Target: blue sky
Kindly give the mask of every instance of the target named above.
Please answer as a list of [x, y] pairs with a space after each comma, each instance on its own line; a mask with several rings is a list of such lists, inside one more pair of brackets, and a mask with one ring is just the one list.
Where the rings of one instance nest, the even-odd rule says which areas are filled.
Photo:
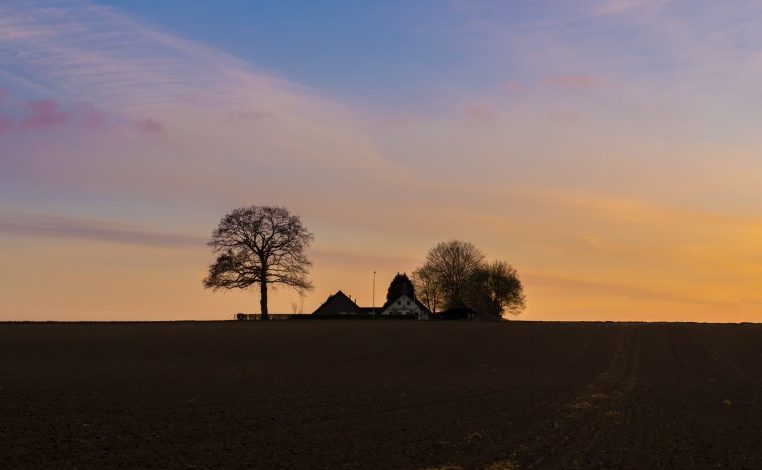
[[[8, 0], [0, 3], [0, 265], [11, 267], [0, 272], [0, 319], [45, 319], [52, 310], [68, 318], [223, 318], [258, 304], [253, 293], [212, 295], [199, 285], [210, 256], [203, 242], [225, 211], [248, 204], [282, 204], [301, 216], [317, 236], [313, 250], [315, 291], [306, 301], [309, 310], [339, 288], [370, 304], [369, 273], [379, 272], [379, 286], [419, 265], [427, 248], [446, 238], [464, 238], [483, 248], [488, 257], [516, 264], [530, 296], [526, 319], [761, 320], [762, 244], [762, 31], [762, 3], [750, 0], [678, 0], [286, 2], [204, 1]], [[272, 311], [288, 311], [293, 292], [274, 293]]]
[[488, 64], [480, 64], [468, 42], [476, 43], [475, 32], [461, 21], [464, 9], [455, 3], [447, 1], [408, 2], [404, 1], [371, 2], [341, 1], [314, 2], [308, 1], [250, 1], [192, 2], [171, 0], [162, 2], [142, 1], [104, 1], [100, 3], [118, 7], [187, 36], [220, 48], [248, 61], [259, 70], [272, 72], [331, 94], [371, 105], [386, 105], [417, 101], [443, 87], [453, 87], [464, 84], [498, 83], [503, 79], [483, 73]]

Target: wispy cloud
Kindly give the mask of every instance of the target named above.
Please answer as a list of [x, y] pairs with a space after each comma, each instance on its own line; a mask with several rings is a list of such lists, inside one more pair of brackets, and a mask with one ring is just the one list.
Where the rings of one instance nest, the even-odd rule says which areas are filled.
[[64, 121], [63, 106], [52, 103], [75, 102], [88, 103], [127, 122], [134, 122], [137, 129], [151, 133], [171, 129], [185, 140], [189, 134], [196, 140], [230, 139], [228, 126], [231, 114], [244, 117], [268, 116], [267, 132], [248, 136], [236, 135], [236, 141], [260, 148], [262, 139], [272, 142], [283, 141], [275, 136], [290, 135], [291, 145], [299, 148], [287, 151], [289, 159], [319, 165], [337, 162], [357, 166], [390, 166], [370, 146], [352, 110], [299, 85], [252, 68], [242, 61], [221, 51], [167, 33], [111, 8], [81, 1], [64, 4], [46, 0], [4, 2], [0, 7], [0, 68], [10, 84], [45, 101], [37, 104], [27, 126], [50, 126]]
[[[4, 57], [5, 70], [18, 76], [22, 80], [28, 75], [45, 84], [55, 94], [62, 93], [78, 99], [94, 99], [101, 103], [112, 103], [126, 108], [143, 107], [147, 102], [158, 104], [175, 101], [180, 98], [193, 98], [203, 85], [212, 86], [218, 80], [213, 77], [218, 73], [229, 81], [231, 69], [240, 68], [241, 64], [231, 57], [152, 29], [109, 8], [79, 1], [66, 4], [58, 2], [33, 0], [26, 2], [11, 2], [0, 5], [0, 52]], [[209, 92], [217, 97], [226, 91], [216, 87]], [[239, 78], [246, 81], [252, 76]]]
[[[359, 185], [359, 176], [374, 180], [378, 191], [382, 178], [394, 182], [397, 165], [379, 152], [365, 128], [363, 113], [296, 83], [263, 72], [224, 52], [171, 34], [114, 9], [84, 1], [66, 3], [44, 0], [0, 2], [0, 88], [11, 90], [10, 105], [0, 110], [3, 151], [0, 155], [0, 185], [15, 185], [27, 192], [54, 194], [59, 198], [80, 191], [97, 192], [101, 197], [131, 200], [150, 198], [156, 207], [163, 201], [237, 204], [283, 191], [275, 182], [285, 178], [300, 191], [316, 181], [332, 179], [335, 184], [320, 191], [322, 199], [340, 199], [342, 190]], [[45, 148], [52, 141], [30, 139], [29, 133], [55, 130], [55, 149]]]
[[63, 110], [57, 101], [51, 100], [41, 100], [27, 103], [26, 107], [30, 115], [21, 122], [22, 129], [42, 129], [55, 127], [66, 123], [70, 119], [71, 115]]
[[647, 286], [595, 280], [588, 280], [577, 277], [567, 277], [544, 273], [524, 272], [525, 281], [539, 287], [564, 291], [575, 291], [581, 296], [611, 296], [625, 300], [650, 302], [659, 301], [682, 304], [698, 304], [716, 307], [728, 307], [736, 305], [733, 301], [721, 301], [683, 294], [678, 292], [671, 292], [657, 286]]
[[174, 248], [203, 247], [207, 241], [204, 237], [166, 232], [140, 226], [110, 221], [46, 214], [0, 210], [0, 234], [25, 237], [37, 237], [75, 239], [144, 246], [151, 247]]

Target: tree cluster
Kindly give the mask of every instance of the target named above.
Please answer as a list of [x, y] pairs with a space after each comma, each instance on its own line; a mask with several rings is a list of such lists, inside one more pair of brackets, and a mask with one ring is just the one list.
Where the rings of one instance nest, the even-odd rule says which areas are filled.
[[518, 314], [524, 309], [526, 302], [522, 284], [516, 270], [508, 263], [501, 261], [487, 262], [483, 253], [471, 243], [457, 240], [439, 243], [429, 250], [424, 265], [413, 272], [413, 281], [419, 300], [433, 312], [444, 310], [458, 305], [465, 304], [477, 312], [499, 316], [505, 313]]
[[[203, 281], [204, 286], [213, 290], [238, 288], [243, 289], [259, 284], [262, 319], [268, 318], [268, 287], [281, 285], [293, 288], [299, 293], [300, 302], [292, 304], [293, 312], [301, 311], [305, 293], [313, 288], [308, 276], [311, 263], [305, 254], [315, 236], [303, 226], [299, 217], [291, 214], [284, 207], [270, 206], [251, 206], [235, 209], [223, 217], [213, 232], [208, 245], [217, 256]], [[406, 294], [419, 300], [434, 313], [464, 304], [479, 313], [501, 316], [505, 313], [518, 314], [525, 308], [525, 297], [522, 284], [515, 269], [503, 261], [487, 262], [483, 253], [471, 243], [457, 240], [439, 243], [428, 251], [424, 265], [413, 272], [412, 280], [405, 274], [397, 274], [387, 292], [387, 304]]]

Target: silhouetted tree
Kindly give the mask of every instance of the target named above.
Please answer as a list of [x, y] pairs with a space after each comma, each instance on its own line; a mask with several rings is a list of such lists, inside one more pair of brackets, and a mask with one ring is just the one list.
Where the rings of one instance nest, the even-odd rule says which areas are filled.
[[501, 316], [506, 312], [518, 315], [525, 307], [526, 298], [517, 271], [510, 265], [500, 260], [488, 265], [482, 252], [470, 243], [458, 240], [452, 240], [447, 242], [441, 242], [428, 251], [424, 265], [413, 272], [413, 280], [417, 289], [418, 297], [432, 312], [442, 309], [465, 305], [478, 312]]
[[389, 285], [386, 298], [386, 303], [388, 304], [398, 299], [403, 294], [407, 294], [413, 298], [415, 298], [415, 289], [412, 282], [405, 273], [401, 274], [397, 273]]
[[413, 283], [415, 287], [418, 298], [431, 312], [436, 313], [439, 309], [443, 309], [447, 307], [444, 302], [438, 279], [433, 269], [428, 265], [424, 265], [413, 272], [412, 277]]
[[270, 284], [290, 286], [298, 290], [310, 290], [312, 286], [307, 277], [311, 263], [304, 253], [315, 237], [303, 226], [299, 217], [290, 214], [284, 207], [252, 206], [236, 209], [222, 218], [208, 243], [213, 253], [218, 254], [216, 261], [209, 268], [209, 274], [203, 281], [204, 287], [215, 290], [222, 289], [247, 288], [255, 284], [260, 285], [260, 302], [262, 319], [268, 319], [268, 288]]
[[491, 314], [497, 316], [502, 316], [506, 311], [511, 314], [518, 315], [525, 307], [525, 297], [522, 284], [515, 269], [510, 265], [501, 261], [495, 261], [494, 263], [480, 267], [473, 273], [466, 297], [466, 301], [471, 308], [478, 312]]
[[438, 287], [442, 297], [444, 307], [448, 307], [464, 301], [474, 274], [479, 269], [483, 267], [485, 262], [483, 253], [471, 243], [458, 240], [453, 240], [439, 243], [428, 251], [423, 269], [427, 269], [437, 281]]

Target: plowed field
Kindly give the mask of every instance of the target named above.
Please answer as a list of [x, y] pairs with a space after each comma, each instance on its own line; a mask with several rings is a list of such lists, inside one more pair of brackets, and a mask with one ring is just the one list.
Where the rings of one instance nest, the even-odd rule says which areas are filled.
[[286, 321], [278, 322], [46, 324], [0, 324], [0, 468], [412, 468], [762, 468], [762, 325], [567, 323], [504, 322], [500, 323], [327, 321]]

